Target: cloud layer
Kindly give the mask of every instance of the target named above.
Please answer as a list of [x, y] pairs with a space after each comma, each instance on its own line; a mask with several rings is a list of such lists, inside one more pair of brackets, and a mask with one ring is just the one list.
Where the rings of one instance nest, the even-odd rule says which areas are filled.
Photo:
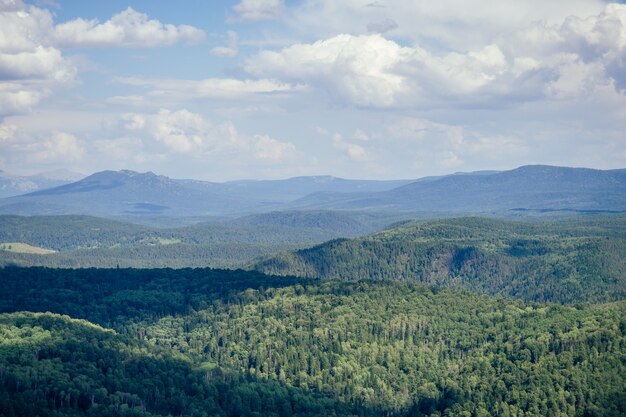
[[550, 25], [544, 22], [536, 23], [489, 44], [465, 51], [439, 52], [420, 45], [404, 46], [379, 34], [355, 35], [343, 34], [309, 44], [296, 44], [277, 51], [263, 51], [247, 60], [245, 70], [254, 75], [308, 84], [324, 90], [334, 98], [338, 96], [347, 103], [359, 106], [384, 107], [427, 105], [471, 105], [500, 106], [504, 100], [510, 103], [542, 99], [569, 99], [586, 95], [599, 86], [614, 85], [618, 91], [624, 90], [626, 53], [626, 5], [610, 4], [600, 14], [583, 18], [570, 16], [558, 25]]

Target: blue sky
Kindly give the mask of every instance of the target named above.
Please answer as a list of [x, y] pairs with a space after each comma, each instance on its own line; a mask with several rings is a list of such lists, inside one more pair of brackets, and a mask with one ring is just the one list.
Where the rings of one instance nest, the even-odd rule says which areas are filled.
[[0, 169], [20, 175], [63, 168], [87, 174], [102, 169], [149, 170], [174, 177], [219, 180], [327, 174], [352, 178], [411, 178], [462, 171], [511, 168], [529, 163], [606, 168], [626, 167], [626, 5], [595, 0], [493, 2], [489, 1], [362, 0], [244, 0], [216, 2], [116, 1], [101, 2], [0, 0]]

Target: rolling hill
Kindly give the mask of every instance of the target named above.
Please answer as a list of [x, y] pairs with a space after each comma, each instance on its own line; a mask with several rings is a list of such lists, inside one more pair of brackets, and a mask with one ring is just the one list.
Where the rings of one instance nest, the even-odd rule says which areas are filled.
[[552, 301], [570, 303], [585, 301], [602, 302], [626, 298], [626, 215], [606, 215], [559, 222], [522, 223], [480, 218], [462, 218], [409, 223], [367, 237], [334, 240], [314, 247], [275, 255], [254, 263], [251, 267], [264, 273], [315, 278], [355, 281], [363, 279], [411, 281], [444, 287], [463, 288], [479, 292], [537, 301]]
[[357, 416], [422, 417], [507, 416], [623, 416], [626, 408], [623, 348], [626, 341], [625, 302], [583, 306], [528, 303], [446, 289], [438, 290], [409, 283], [320, 281], [266, 276], [254, 272], [195, 269], [176, 270], [82, 269], [10, 268], [2, 271], [4, 288], [0, 295], [0, 407], [6, 417], [47, 415], [64, 416], [118, 415], [139, 416]]
[[[236, 219], [193, 224], [189, 226], [164, 228], [141, 225], [110, 219], [78, 215], [46, 216], [30, 216], [0, 215], [0, 265], [29, 265], [79, 267], [115, 267], [119, 265], [137, 267], [207, 267], [227, 267], [242, 266], [257, 257], [281, 251], [306, 247], [335, 238], [363, 235], [379, 229], [393, 220], [382, 215], [320, 211], [310, 212], [273, 212], [251, 215]], [[38, 248], [29, 251], [19, 249]]]

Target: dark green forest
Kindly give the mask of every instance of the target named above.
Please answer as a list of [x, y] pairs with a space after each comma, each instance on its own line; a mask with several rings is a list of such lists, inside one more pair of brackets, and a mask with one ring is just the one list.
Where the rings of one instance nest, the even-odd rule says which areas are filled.
[[482, 293], [506, 296], [531, 301], [551, 301], [563, 303], [616, 301], [626, 298], [626, 215], [581, 217], [570, 220], [554, 222], [515, 222], [481, 218], [464, 218], [414, 222], [408, 222], [370, 236], [351, 239], [338, 239], [310, 248], [274, 255], [254, 263], [251, 268], [270, 274], [291, 275], [315, 278], [357, 281], [363, 279], [409, 281], [445, 287], [462, 288]]
[[247, 416], [253, 415], [466, 416], [620, 416], [626, 414], [626, 306], [623, 301], [593, 305], [564, 305], [527, 302], [405, 282], [377, 281], [347, 282], [268, 276], [256, 272], [200, 269], [83, 269], [7, 268], [0, 270], [4, 291], [0, 293], [0, 407], [4, 416], [124, 415]]
[[394, 216], [372, 213], [344, 213], [324, 211], [296, 212], [287, 211], [252, 215], [234, 219], [223, 219], [181, 227], [160, 228], [88, 216], [69, 215], [61, 216], [26, 216], [0, 215], [0, 243], [22, 243], [58, 252], [44, 255], [12, 252], [0, 249], [0, 265], [67, 267], [127, 267], [144, 268], [167, 267], [181, 268], [188, 267], [239, 267], [258, 257], [284, 251], [303, 248], [335, 238], [362, 235], [378, 229], [392, 220]]

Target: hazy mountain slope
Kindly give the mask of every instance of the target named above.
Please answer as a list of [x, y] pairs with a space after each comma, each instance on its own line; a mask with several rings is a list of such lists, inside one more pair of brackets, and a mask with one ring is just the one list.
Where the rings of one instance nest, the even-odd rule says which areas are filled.
[[329, 176], [308, 176], [304, 177], [298, 177], [282, 180], [250, 180], [232, 181], [224, 183], [227, 193], [235, 195], [245, 194], [259, 201], [263, 201], [287, 203], [307, 195], [319, 192], [347, 192], [345, 193], [386, 191], [412, 182], [412, 180], [390, 180], [382, 181], [372, 180], [346, 179]]
[[77, 182], [58, 187], [35, 192], [22, 196], [6, 199], [0, 203], [0, 212], [18, 214], [85, 214], [108, 217], [117, 215], [166, 214], [179, 216], [196, 215], [213, 215], [222, 210], [224, 206], [230, 206], [234, 211], [241, 210], [249, 204], [245, 200], [222, 197], [217, 198], [216, 185], [206, 182], [203, 189], [190, 189], [169, 178], [151, 173], [139, 173], [131, 171], [102, 171]]
[[326, 193], [306, 197], [293, 203], [293, 207], [308, 208], [347, 209], [371, 209], [395, 211], [454, 212], [461, 213], [506, 211], [516, 209], [548, 210], [601, 211], [626, 211], [626, 170], [601, 170], [545, 166], [525, 166], [513, 170], [479, 175], [452, 175], [425, 181], [419, 181], [384, 192], [349, 195], [338, 193]]
[[334, 191], [388, 190], [409, 181], [385, 181], [347, 180], [331, 177], [301, 177], [277, 181], [247, 181], [220, 183], [190, 180], [176, 180], [149, 172], [145, 173], [124, 170], [100, 172], [73, 183], [0, 200], [0, 213], [28, 215], [73, 214], [84, 214], [105, 217], [123, 216], [128, 219], [145, 216], [185, 217], [212, 216], [231, 216], [280, 208], [281, 204], [320, 190]]
[[79, 180], [83, 175], [63, 170], [51, 171], [29, 176], [25, 176], [13, 175], [0, 170], [0, 198], [15, 196], [47, 188], [55, 187]]
[[255, 263], [252, 267], [265, 273], [330, 279], [353, 280], [367, 279], [384, 280], [406, 280], [447, 287], [458, 287], [491, 294], [499, 294], [528, 300], [568, 302], [617, 300], [626, 297], [626, 216], [604, 216], [599, 218], [561, 222], [528, 224], [473, 218], [441, 220], [407, 225], [363, 238], [334, 240], [312, 248], [277, 255]]

